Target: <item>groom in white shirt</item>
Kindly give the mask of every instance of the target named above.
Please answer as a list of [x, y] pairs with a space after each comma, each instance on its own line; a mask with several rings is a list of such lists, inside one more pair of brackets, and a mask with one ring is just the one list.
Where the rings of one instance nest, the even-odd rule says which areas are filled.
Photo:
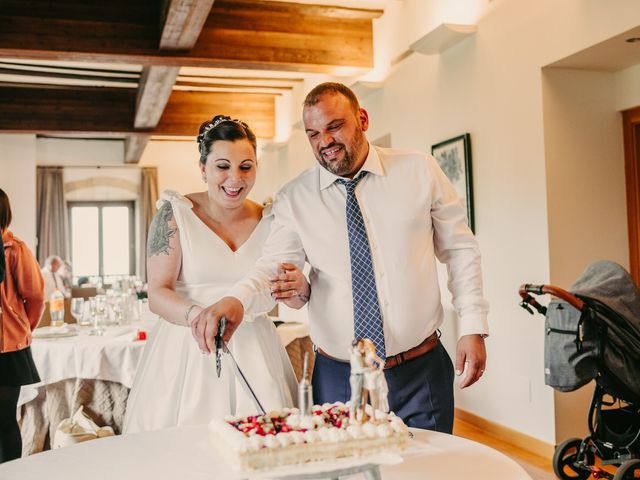
[[195, 317], [192, 328], [202, 351], [214, 351], [214, 337], [220, 317], [227, 317], [226, 340], [246, 315], [267, 311], [273, 306], [272, 289], [281, 297], [297, 295], [286, 273], [280, 274], [273, 289], [270, 280], [278, 263], [285, 261], [302, 267], [306, 261], [311, 265], [309, 311], [311, 338], [318, 349], [313, 377], [315, 403], [346, 401], [350, 398], [349, 373], [349, 352], [354, 338], [368, 337], [374, 341], [378, 355], [384, 359], [390, 406], [409, 426], [451, 432], [453, 424], [453, 392], [454, 366], [438, 338], [443, 316], [435, 258], [447, 264], [453, 304], [459, 317], [459, 338], [456, 350], [455, 373], [463, 376], [462, 389], [476, 382], [484, 372], [486, 361], [484, 339], [488, 332], [487, 318], [488, 306], [483, 297], [479, 247], [467, 224], [465, 211], [452, 186], [433, 157], [420, 152], [386, 149], [370, 145], [365, 136], [370, 119], [351, 90], [340, 83], [324, 83], [314, 88], [305, 98], [303, 116], [306, 133], [318, 163], [284, 186], [273, 201], [274, 220], [260, 260], [247, 277], [233, 287], [230, 294]]

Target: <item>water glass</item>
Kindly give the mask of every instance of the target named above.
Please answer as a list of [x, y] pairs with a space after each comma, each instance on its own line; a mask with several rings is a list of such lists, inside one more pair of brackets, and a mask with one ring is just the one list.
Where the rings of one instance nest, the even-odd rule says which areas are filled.
[[[104, 300], [104, 295], [99, 295], [90, 299], [90, 312], [93, 323], [93, 328], [89, 331], [89, 335], [95, 335], [100, 336], [105, 333], [105, 329], [100, 326], [100, 320], [104, 318], [105, 310]], [[103, 297], [102, 299], [97, 297]]]

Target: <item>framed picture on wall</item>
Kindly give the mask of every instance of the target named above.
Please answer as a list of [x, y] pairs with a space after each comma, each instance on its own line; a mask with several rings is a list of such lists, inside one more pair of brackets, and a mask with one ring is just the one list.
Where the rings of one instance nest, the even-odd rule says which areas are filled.
[[436, 159], [445, 174], [454, 186], [466, 209], [468, 221], [471, 230], [475, 232], [474, 221], [474, 210], [473, 199], [471, 159], [470, 135], [467, 133], [462, 135], [452, 138], [436, 144], [431, 147], [432, 154]]

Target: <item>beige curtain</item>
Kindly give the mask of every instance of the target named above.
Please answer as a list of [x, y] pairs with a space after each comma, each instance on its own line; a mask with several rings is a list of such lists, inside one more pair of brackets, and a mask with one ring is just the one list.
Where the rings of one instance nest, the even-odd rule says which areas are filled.
[[63, 173], [63, 167], [37, 167], [37, 236], [38, 240], [37, 249], [37, 258], [41, 265], [49, 255], [57, 255], [64, 259], [69, 259], [67, 237], [68, 227], [67, 210], [64, 196]]
[[158, 186], [157, 171], [157, 167], [145, 167], [141, 169], [141, 184], [139, 201], [140, 221], [139, 251], [138, 270], [140, 278], [146, 282], [146, 255], [147, 233], [152, 220], [156, 212], [156, 203], [159, 197]]

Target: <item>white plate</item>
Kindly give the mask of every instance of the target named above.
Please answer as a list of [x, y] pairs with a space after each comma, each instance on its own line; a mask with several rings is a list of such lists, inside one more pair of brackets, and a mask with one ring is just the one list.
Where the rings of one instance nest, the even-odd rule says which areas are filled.
[[37, 329], [32, 332], [32, 337], [36, 339], [43, 339], [62, 338], [76, 336], [79, 334], [76, 328], [69, 328], [65, 326], [61, 327], [52, 327], [48, 326], [46, 327], [42, 327]]

